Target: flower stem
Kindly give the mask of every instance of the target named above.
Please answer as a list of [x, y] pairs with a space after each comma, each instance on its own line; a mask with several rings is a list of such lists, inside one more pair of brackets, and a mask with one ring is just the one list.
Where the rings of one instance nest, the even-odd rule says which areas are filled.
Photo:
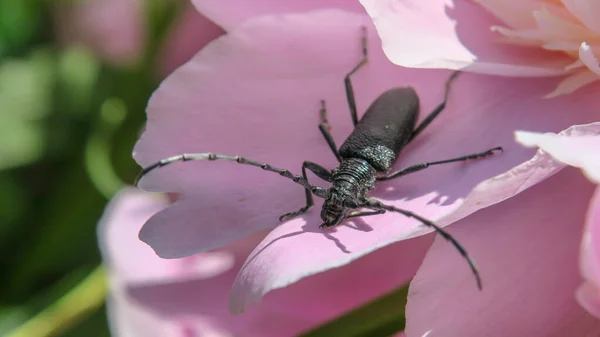
[[101, 107], [101, 112], [100, 117], [95, 127], [87, 142], [85, 150], [85, 166], [89, 177], [94, 186], [109, 200], [125, 185], [116, 173], [111, 160], [111, 141], [115, 132], [122, 124], [128, 112], [125, 104], [122, 100], [113, 97], [105, 100]]
[[56, 336], [60, 333], [66, 330], [92, 313], [103, 305], [108, 289], [104, 266], [101, 265], [96, 268], [80, 283], [61, 298], [17, 328], [8, 334], [6, 337], [45, 337]]

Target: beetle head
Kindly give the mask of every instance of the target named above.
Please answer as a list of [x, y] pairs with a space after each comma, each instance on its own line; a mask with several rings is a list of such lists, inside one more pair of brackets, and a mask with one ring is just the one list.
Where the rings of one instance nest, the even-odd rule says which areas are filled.
[[338, 225], [344, 221], [354, 209], [358, 208], [358, 204], [353, 195], [346, 193], [341, 193], [337, 190], [332, 188], [325, 199], [321, 213], [321, 218], [324, 222], [320, 227], [330, 227]]

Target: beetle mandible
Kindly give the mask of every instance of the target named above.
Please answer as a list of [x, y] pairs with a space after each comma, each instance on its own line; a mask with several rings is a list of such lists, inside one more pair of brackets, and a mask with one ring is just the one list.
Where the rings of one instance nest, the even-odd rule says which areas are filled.
[[[410, 211], [388, 205], [368, 196], [368, 192], [374, 189], [376, 181], [389, 180], [422, 170], [430, 166], [485, 157], [497, 151], [502, 151], [502, 147], [496, 147], [482, 152], [439, 161], [425, 162], [410, 166], [394, 172], [390, 172], [402, 149], [424, 130], [439, 114], [445, 108], [452, 82], [460, 72], [454, 72], [446, 81], [443, 101], [417, 126], [417, 121], [420, 109], [418, 96], [412, 87], [398, 87], [387, 90], [372, 103], [359, 121], [350, 77], [368, 62], [367, 34], [366, 27], [362, 27], [361, 45], [362, 49], [362, 59], [344, 78], [347, 99], [354, 129], [338, 150], [330, 131], [325, 101], [321, 101], [319, 129], [340, 165], [331, 171], [313, 162], [304, 161], [302, 165], [302, 176], [292, 173], [288, 170], [240, 157], [209, 153], [195, 153], [178, 155], [161, 160], [143, 169], [136, 179], [136, 184], [142, 176], [155, 169], [176, 162], [198, 160], [224, 160], [257, 167], [280, 174], [305, 188], [306, 205], [298, 210], [280, 216], [280, 221], [298, 216], [309, 210], [314, 204], [313, 195], [325, 199], [320, 214], [322, 221], [321, 228], [336, 226], [348, 218], [381, 214], [391, 210], [416, 219], [425, 225], [432, 228], [452, 244], [468, 262], [480, 290], [482, 285], [479, 273], [472, 259], [460, 243], [447, 232], [432, 222]], [[322, 179], [332, 184], [326, 189], [310, 184], [307, 175], [307, 169]]]

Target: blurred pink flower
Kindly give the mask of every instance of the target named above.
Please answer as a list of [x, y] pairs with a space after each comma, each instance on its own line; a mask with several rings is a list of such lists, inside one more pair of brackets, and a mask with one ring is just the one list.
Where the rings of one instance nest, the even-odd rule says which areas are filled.
[[429, 1], [411, 0], [402, 1], [392, 0], [360, 0], [373, 19], [383, 43], [384, 50], [389, 59], [396, 64], [409, 67], [459, 69], [481, 73], [508, 76], [542, 76], [567, 75], [547, 97], [552, 97], [571, 92], [600, 79], [600, 69], [597, 56], [600, 52], [600, 2], [593, 0], [456, 0], [433, 0]]
[[[397, 67], [389, 63], [379, 47], [380, 42], [367, 16], [336, 10], [298, 12], [298, 1], [287, 2], [295, 14], [281, 14], [281, 6], [275, 11], [260, 6], [255, 17], [240, 19], [227, 2], [197, 1], [196, 6], [212, 4], [211, 11], [203, 13], [216, 22], [229, 22], [226, 35], [210, 44], [167, 78], [151, 99], [148, 106], [148, 126], [135, 148], [134, 157], [144, 167], [166, 157], [182, 153], [209, 152], [238, 155], [299, 172], [303, 160], [315, 161], [329, 168], [335, 167], [335, 160], [317, 128], [319, 100], [326, 99], [333, 135], [339, 145], [352, 129], [343, 86], [343, 77], [360, 59], [360, 26], [367, 25], [369, 33], [369, 64], [352, 78], [359, 111], [363, 111], [383, 91], [394, 86], [410, 85], [415, 87], [421, 98], [423, 116], [442, 100], [444, 82], [451, 72]], [[229, 162], [189, 162], [156, 169], [140, 182], [145, 190], [182, 193], [182, 198], [150, 219], [141, 230], [139, 237], [164, 258], [180, 258], [219, 247], [261, 230], [274, 228], [251, 254], [235, 281], [231, 299], [231, 309], [238, 313], [271, 290], [288, 286], [304, 277], [346, 264], [384, 246], [430, 232], [418, 222], [393, 213], [350, 221], [329, 232], [318, 229], [320, 200], [315, 208], [302, 217], [279, 224], [278, 217], [303, 205], [304, 195], [302, 188], [274, 174]], [[548, 100], [538, 98], [556, 86], [556, 79], [516, 79], [464, 74], [456, 81], [446, 110], [402, 155], [396, 167], [476, 152], [500, 145], [505, 149], [504, 154], [468, 163], [435, 167], [399, 180], [381, 183], [372, 195], [390, 204], [414, 211], [444, 226], [514, 196], [557, 172], [554, 167], [515, 143], [512, 136], [515, 129], [558, 132], [574, 124], [595, 122], [597, 115], [590, 107], [597, 101], [597, 87], [588, 86], [571, 95]], [[456, 263], [457, 283], [477, 289], [466, 264], [455, 251], [446, 255]], [[485, 289], [494, 282], [494, 265], [482, 267]], [[407, 55], [422, 53], [416, 45], [406, 44]], [[494, 219], [484, 219], [478, 223], [484, 225]], [[457, 238], [460, 242], [464, 233], [458, 233]], [[437, 277], [438, 285], [446, 280]], [[312, 183], [322, 184], [310, 176]]]
[[161, 49], [161, 58], [159, 64], [159, 73], [164, 77], [186, 62], [196, 53], [207, 44], [224, 33], [222, 29], [195, 9], [191, 4], [186, 4], [185, 8], [178, 19], [170, 29], [170, 33], [166, 36], [164, 45]]
[[97, 54], [108, 61], [118, 64], [135, 63], [145, 47], [146, 33], [144, 29], [146, 19], [143, 10], [144, 4], [142, 0], [90, 0], [88, 1], [76, 1], [59, 4], [56, 19], [56, 25], [59, 39], [64, 43], [81, 43], [92, 49]]
[[[108, 206], [98, 228], [101, 251], [109, 273], [111, 291], [108, 302], [109, 316], [113, 336], [125, 337], [226, 336], [264, 337], [273, 336], [292, 336], [309, 329], [389, 291], [410, 279], [414, 274], [431, 242], [431, 237], [424, 237], [399, 245], [387, 248], [347, 266], [305, 280], [287, 288], [270, 294], [261, 306], [242, 316], [232, 316], [227, 309], [227, 299], [231, 284], [244, 260], [256, 244], [264, 237], [264, 233], [260, 233], [210, 252], [175, 260], [164, 260], [156, 256], [148, 246], [138, 240], [137, 234], [141, 226], [150, 216], [168, 205], [166, 200], [155, 195], [150, 195], [133, 188], [127, 188], [120, 192]], [[398, 264], [398, 256], [406, 256], [402, 262]]]
[[[137, 62], [146, 47], [147, 38], [147, 14], [145, 10], [146, 3], [142, 0], [87, 0], [89, 1], [67, 2], [58, 6], [56, 21], [59, 39], [64, 43], [81, 43], [90, 48], [106, 61], [117, 64], [131, 64]], [[162, 75], [166, 75], [185, 62], [206, 44], [224, 33], [222, 29], [197, 11], [190, 4], [181, 2], [182, 6], [180, 17], [176, 19], [165, 40], [165, 44], [161, 49], [158, 72]]]

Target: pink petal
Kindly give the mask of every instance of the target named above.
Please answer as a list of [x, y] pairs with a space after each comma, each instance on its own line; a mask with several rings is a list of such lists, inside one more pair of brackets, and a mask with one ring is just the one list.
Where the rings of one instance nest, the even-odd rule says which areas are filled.
[[[229, 291], [236, 274], [248, 254], [263, 234], [248, 238], [213, 252], [201, 254], [181, 260], [161, 260], [138, 240], [136, 234], [146, 218], [164, 204], [163, 200], [132, 189], [125, 189], [111, 202], [98, 228], [100, 242], [111, 281], [111, 294], [108, 301], [109, 315], [113, 335], [128, 337], [230, 336], [259, 337], [296, 335], [392, 290], [405, 283], [414, 275], [431, 241], [432, 237], [425, 237], [381, 250], [345, 267], [307, 279], [283, 290], [272, 293], [261, 306], [242, 316], [230, 316], [227, 306]], [[197, 273], [192, 262], [204, 262], [216, 253], [229, 254], [235, 266], [213, 273]], [[398, 263], [398, 256], [404, 256], [402, 263]], [[168, 265], [180, 268], [164, 268]]]
[[480, 293], [474, 285], [465, 263], [456, 258], [452, 247], [438, 236], [417, 275], [411, 284], [406, 312], [407, 316], [406, 334], [410, 337], [425, 336], [431, 337], [498, 336], [542, 336], [546, 337], [581, 336], [593, 336], [600, 330], [600, 322], [590, 316], [577, 305], [573, 294], [580, 281], [577, 265], [578, 246], [587, 203], [595, 187], [575, 170], [567, 169], [548, 180], [505, 202], [477, 213], [452, 226], [452, 232], [476, 259], [485, 285]]
[[600, 317], [600, 290], [596, 284], [589, 282], [585, 282], [576, 290], [576, 297], [580, 305], [591, 314], [597, 316], [595, 317]]
[[[364, 303], [391, 291], [408, 282], [415, 274], [432, 242], [433, 236], [424, 236], [379, 250], [343, 267], [330, 270], [326, 273], [322, 273], [308, 278], [282, 289], [270, 293], [258, 307], [247, 310], [251, 313], [265, 306], [276, 312], [299, 315], [299, 309], [304, 308], [310, 311], [303, 314], [306, 319], [313, 317], [326, 317], [330, 319], [345, 312], [341, 308], [351, 309], [355, 307], [360, 303]], [[295, 304], [297, 308], [292, 308], [289, 304]]]
[[533, 28], [537, 25], [532, 13], [537, 10], [541, 10], [545, 6], [551, 6], [555, 7], [555, 5], [534, 0], [475, 0], [475, 2], [482, 6], [500, 20], [511, 28], [520, 29]]
[[404, 1], [390, 0], [360, 0], [372, 18], [383, 41], [383, 48], [388, 58], [395, 64], [407, 67], [459, 69], [481, 73], [508, 76], [551, 76], [564, 73], [564, 67], [573, 61], [562, 53], [556, 53], [496, 43], [498, 36], [489, 29], [499, 24], [498, 20], [477, 4], [467, 1], [434, 0], [427, 1], [409, 0]]
[[[168, 78], [154, 95], [148, 106], [149, 121], [147, 129], [135, 149], [136, 160], [143, 165], [180, 153], [212, 151], [231, 155], [240, 154], [298, 172], [303, 160], [311, 160], [330, 168], [335, 167], [335, 160], [317, 129], [319, 100], [326, 98], [334, 138], [340, 144], [352, 129], [342, 82], [344, 75], [359, 59], [359, 27], [368, 20], [357, 15], [335, 11], [323, 11], [309, 14], [259, 18], [248, 21], [229, 34], [213, 42]], [[468, 193], [482, 181], [506, 171], [532, 157], [532, 152], [513, 143], [513, 130], [559, 131], [573, 124], [594, 121], [596, 112], [588, 108], [595, 100], [594, 87], [585, 88], [571, 96], [550, 101], [536, 98], [556, 83], [545, 79], [520, 80], [463, 74], [457, 79], [447, 110], [405, 151], [396, 168], [429, 160], [444, 159], [485, 150], [502, 144], [505, 153], [475, 162], [428, 169], [409, 178], [382, 184], [374, 195], [397, 206], [413, 210], [435, 221], [457, 209], [467, 197], [466, 206], [459, 210], [459, 218], [518, 193], [524, 188], [547, 177], [544, 172], [534, 177], [514, 175], [495, 180], [500, 189], [484, 188], [471, 198]], [[274, 174], [229, 162], [188, 162], [157, 169], [140, 182], [143, 188], [161, 191], [183, 192], [183, 198], [149, 220], [139, 235], [162, 257], [181, 257], [212, 249], [262, 229], [276, 227], [278, 216], [302, 206], [305, 200], [302, 188]], [[284, 233], [294, 233], [301, 229], [314, 240], [314, 250], [299, 254], [285, 247], [302, 247], [306, 240], [302, 234], [269, 246], [271, 256], [306, 259], [301, 265], [310, 269], [293, 271], [284, 262], [269, 272], [279, 273], [277, 285], [286, 284], [299, 277], [345, 263], [389, 243], [429, 232], [415, 221], [391, 214], [364, 219], [368, 234], [343, 225], [334, 233], [325, 235], [318, 228], [319, 204], [305, 216], [285, 223], [270, 239]], [[370, 57], [368, 66], [353, 78], [359, 111], [364, 111], [379, 93], [394, 86], [412, 84], [421, 96], [423, 117], [441, 101], [443, 84], [449, 72], [407, 69], [391, 65], [378, 48], [374, 30], [370, 29]], [[352, 254], [342, 253], [327, 237], [332, 235], [354, 250]], [[271, 288], [266, 277], [256, 281], [261, 292]], [[311, 182], [326, 186], [311, 176]], [[318, 270], [309, 270], [318, 263]], [[336, 254], [323, 256], [333, 250]]]
[[112, 285], [111, 294], [107, 299], [107, 304], [108, 318], [112, 336], [125, 337], [136, 337], [140, 336], [149, 337], [178, 337], [168, 332], [172, 329], [170, 322], [157, 318], [152, 312], [145, 310], [140, 306], [129, 298], [123, 291]]
[[228, 31], [230, 31], [243, 22], [251, 18], [265, 15], [307, 12], [322, 9], [339, 9], [359, 13], [364, 13], [363, 9], [357, 1], [339, 0], [320, 0], [316, 1], [296, 0], [254, 0], [250, 2], [231, 0], [192, 0], [198, 11], [202, 13]]
[[598, 149], [600, 149], [600, 122], [590, 124], [574, 126], [558, 134], [548, 133], [543, 134], [521, 131], [517, 131], [515, 135], [518, 142], [527, 147], [538, 147], [551, 155], [554, 159], [571, 166], [581, 168], [588, 178], [596, 183], [600, 183], [600, 159], [598, 155]]
[[[543, 43], [541, 47], [547, 50], [554, 50], [570, 52], [574, 52], [578, 51], [580, 46], [579, 42], [559, 40], [549, 41]], [[571, 64], [565, 66], [565, 71], [567, 72], [572, 69], [577, 68], [575, 65], [580, 66], [584, 64], [577, 60]], [[530, 41], [532, 46], [538, 46], [538, 41]]]
[[600, 223], [600, 189], [597, 188], [594, 196], [591, 201], [587, 216], [586, 225], [581, 246], [580, 266], [582, 275], [584, 279], [584, 284], [578, 290], [576, 294], [577, 299], [582, 306], [590, 313], [600, 318]]
[[[438, 224], [448, 224], [463, 218], [472, 213], [473, 209], [485, 208], [519, 193], [555, 174], [565, 167], [564, 163], [556, 161], [548, 152], [539, 150], [534, 157], [504, 173], [493, 178], [482, 182], [475, 187], [467, 197], [459, 209], [443, 218]], [[558, 134], [566, 137], [573, 136], [580, 136], [593, 134], [597, 134], [599, 130], [597, 123], [586, 125], [572, 126]], [[521, 136], [523, 132], [517, 131], [517, 142], [527, 146], [526, 140]]]
[[[230, 300], [230, 309], [232, 313], [237, 314], [244, 312], [248, 304], [258, 302], [268, 291], [288, 286], [303, 278], [327, 269], [343, 266], [360, 257], [353, 253], [355, 247], [347, 245], [341, 240], [332, 235], [324, 236], [320, 233], [307, 234], [299, 230], [295, 237], [293, 233], [280, 235], [279, 227], [273, 231], [251, 255], [244, 265], [235, 281]], [[405, 270], [417, 270], [431, 242], [432, 236], [418, 238], [382, 249], [352, 263], [349, 267], [356, 265], [366, 266], [372, 264], [371, 268], [376, 268], [370, 272], [349, 276], [354, 280], [367, 284], [369, 279], [375, 282], [372, 273], [378, 269]], [[301, 256], [295, 258], [289, 253], [284, 253], [283, 244], [288, 245], [304, 244], [303, 246], [287, 247], [288, 251], [296, 249]], [[306, 279], [308, 280], [337, 272], [340, 269], [333, 269]], [[395, 257], [387, 262], [375, 260], [374, 256], [384, 256]], [[338, 260], [336, 265], [332, 265], [331, 258], [327, 258], [327, 254], [333, 254]], [[369, 246], [372, 240], [367, 239], [366, 249], [371, 250], [378, 248]], [[348, 284], [347, 292], [352, 293], [355, 285]], [[272, 251], [276, 251], [282, 253], [279, 259], [275, 257]], [[393, 288], [393, 283], [386, 283], [389, 290]], [[328, 246], [322, 243], [322, 239], [329, 240]], [[278, 295], [276, 291], [265, 298]], [[405, 272], [407, 279], [414, 276]], [[310, 281], [302, 281], [297, 284], [303, 285]], [[346, 256], [339, 256], [345, 252]], [[286, 269], [281, 267], [287, 265]], [[362, 234], [369, 234], [357, 231]]]
[[567, 76], [563, 79], [551, 93], [545, 95], [544, 98], [553, 98], [557, 97], [561, 95], [570, 94], [581, 88], [590, 84], [598, 81], [599, 79], [598, 75], [587, 70], [583, 70]]
[[160, 62], [160, 72], [166, 76], [188, 60], [203, 47], [210, 42], [224, 33], [222, 29], [197, 11], [189, 4], [170, 32], [167, 38], [165, 38], [166, 43], [163, 49]]
[[598, 20], [598, 13], [600, 13], [600, 4], [598, 1], [590, 0], [561, 0], [565, 7], [581, 21], [589, 28], [594, 31], [598, 34], [600, 34], [600, 23]]
[[552, 12], [548, 7], [543, 7], [542, 9], [533, 13], [533, 15], [537, 23], [538, 29], [546, 35], [550, 39], [554, 40], [559, 39], [580, 41], [583, 38], [593, 38], [597, 35], [580, 24], [577, 20], [572, 18], [569, 12], [564, 9], [558, 12]]
[[105, 260], [113, 271], [118, 274], [120, 280], [134, 283], [155, 282], [167, 282], [174, 279], [182, 280], [188, 278], [210, 277], [221, 273], [233, 267], [233, 260], [229, 253], [215, 252], [203, 254], [201, 258], [193, 257], [177, 260], [164, 260], [157, 257], [150, 247], [138, 240], [131, 240], [136, 237], [142, 224], [153, 215], [167, 206], [167, 201], [163, 198], [142, 192], [135, 188], [127, 188], [118, 193], [106, 208], [104, 215], [98, 225], [98, 232], [101, 249]]
[[[284, 289], [271, 293], [260, 305], [240, 316], [231, 316], [227, 307], [227, 299], [235, 274], [233, 270], [213, 278], [159, 285], [142, 285], [128, 288], [128, 295], [137, 303], [152, 311], [158, 316], [173, 321], [184, 316], [192, 320], [210, 316], [213, 329], [225, 330], [234, 335], [251, 336], [292, 336], [340, 315], [351, 309], [386, 293], [401, 285], [413, 276], [432, 239], [427, 237], [381, 250], [347, 266], [314, 276]], [[401, 253], [405, 255], [403, 261], [397, 260]], [[204, 336], [198, 331], [198, 336]], [[241, 263], [235, 266], [240, 268]]]
[[[109, 320], [112, 336], [126, 337], [231, 337], [232, 333], [227, 327], [227, 320], [219, 320], [212, 316], [201, 313], [189, 313], [184, 310], [179, 311], [174, 314], [168, 315], [157, 313], [153, 306], [145, 303], [144, 299], [140, 301], [129, 293], [125, 287], [113, 287], [111, 296], [107, 300], [107, 305]], [[275, 336], [277, 335], [268, 329], [264, 329], [260, 332], [268, 331], [263, 336]], [[162, 293], [166, 296], [165, 302], [171, 300], [171, 295]], [[252, 331], [247, 336], [261, 336]], [[151, 286], [142, 286], [143, 289], [150, 289]], [[168, 286], [176, 286], [176, 283], [172, 283]]]
[[593, 51], [591, 47], [584, 41], [579, 48], [579, 57], [582, 62], [588, 67], [588, 69], [595, 73], [596, 75], [600, 76], [600, 64]]

